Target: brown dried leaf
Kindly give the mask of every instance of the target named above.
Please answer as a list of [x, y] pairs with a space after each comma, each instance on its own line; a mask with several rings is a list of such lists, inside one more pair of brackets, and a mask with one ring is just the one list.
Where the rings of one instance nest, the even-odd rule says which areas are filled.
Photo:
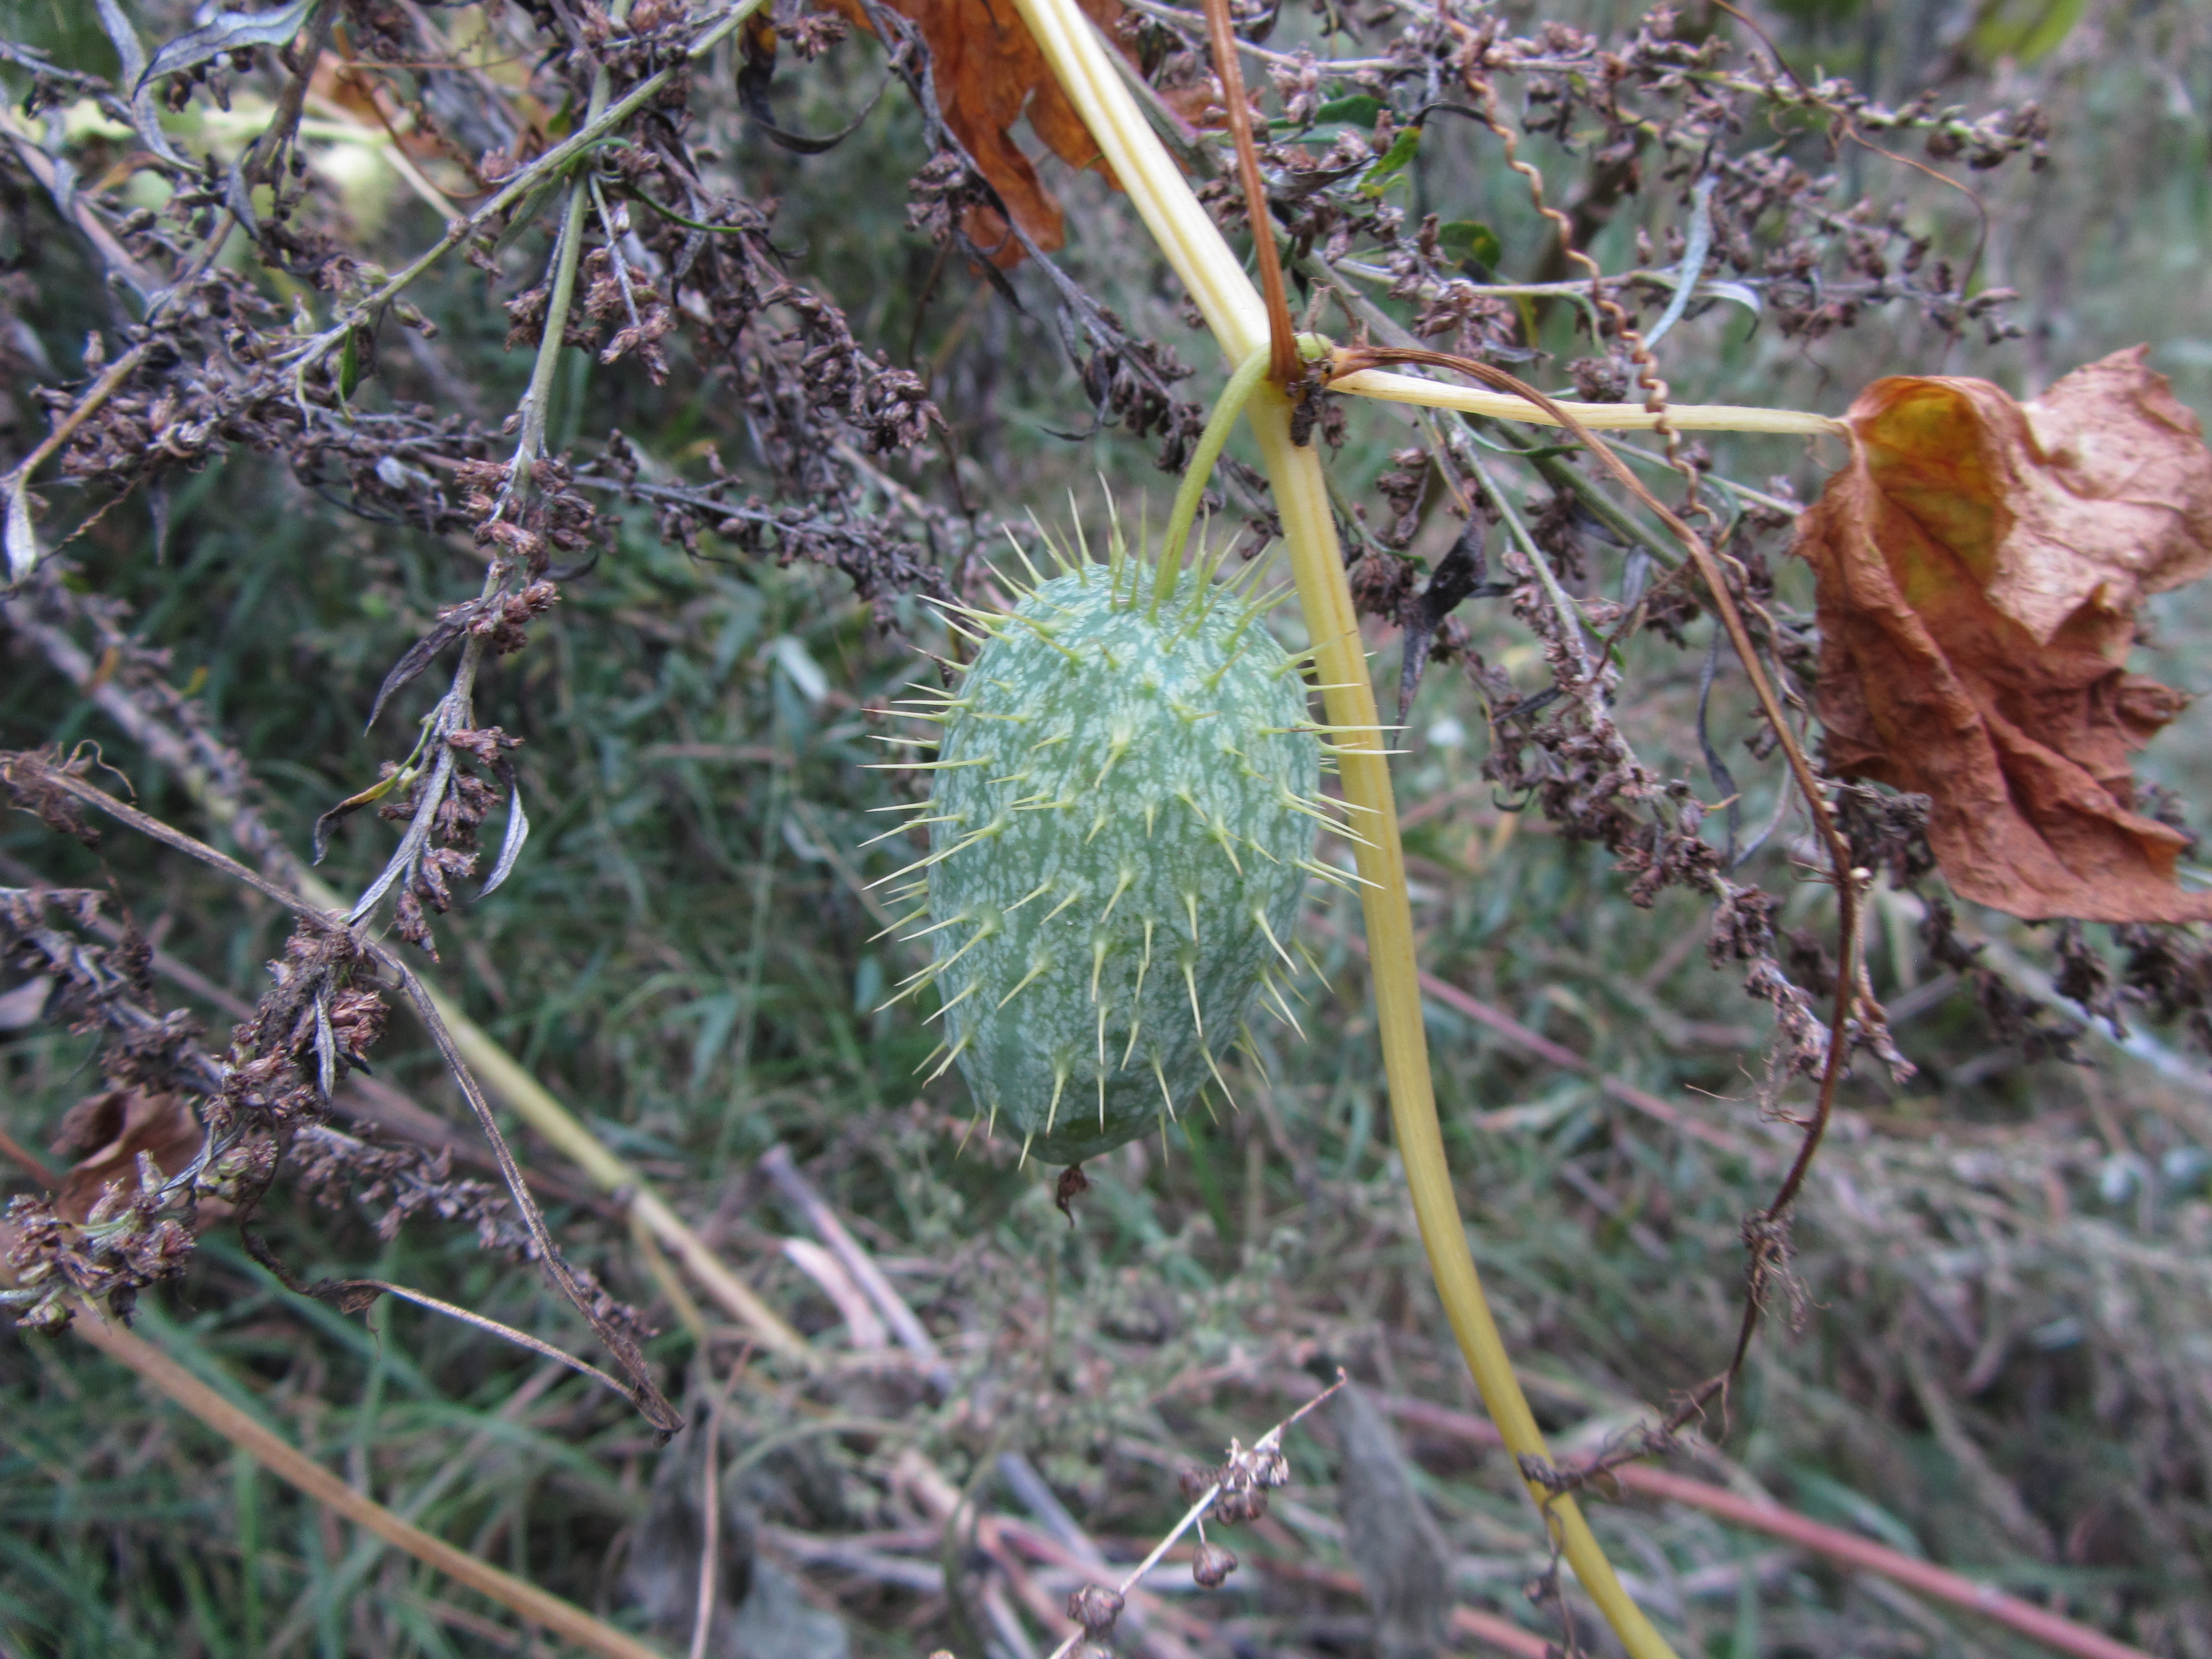
[[[933, 84], [946, 125], [1000, 196], [1017, 224], [1045, 252], [1057, 251], [1065, 241], [1061, 209], [1012, 135], [1012, 128], [1026, 114], [1031, 129], [1055, 155], [1072, 167], [1106, 168], [1097, 143], [1057, 81], [1018, 10], [1005, 0], [886, 0], [891, 9], [919, 27], [930, 52]], [[970, 210], [965, 228], [970, 239], [1002, 269], [1012, 269], [1025, 256], [996, 212], [980, 207]], [[1120, 0], [1081, 0], [1082, 9], [1114, 41], [1125, 10]], [[871, 27], [860, 0], [830, 0], [835, 8], [864, 29]]]
[[1948, 882], [1962, 896], [2023, 917], [2140, 921], [2212, 919], [2212, 895], [2184, 892], [2175, 880], [2185, 835], [2140, 813], [2127, 758], [2186, 706], [2185, 696], [2126, 670], [2140, 601], [2212, 570], [2212, 461], [2197, 422], [2136, 348], [2076, 370], [2026, 405], [1987, 382], [1964, 378], [1885, 378], [1868, 388], [1850, 410], [1855, 457], [1799, 522], [1797, 549], [1815, 567], [1822, 642], [1818, 703], [1832, 769], [1933, 798], [1929, 837]]
[[174, 1176], [198, 1155], [204, 1133], [188, 1101], [182, 1095], [119, 1088], [81, 1100], [66, 1113], [52, 1150], [86, 1154], [66, 1172], [53, 1205], [62, 1219], [82, 1225], [110, 1184], [121, 1182], [129, 1195], [138, 1192], [138, 1156], [144, 1152], [165, 1176]]

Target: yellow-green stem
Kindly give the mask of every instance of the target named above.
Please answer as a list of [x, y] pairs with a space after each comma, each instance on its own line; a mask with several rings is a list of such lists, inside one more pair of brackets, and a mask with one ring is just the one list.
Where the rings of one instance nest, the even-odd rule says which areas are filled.
[[1237, 368], [1218, 398], [1189, 459], [1174, 500], [1158, 557], [1152, 603], [1153, 614], [1179, 580], [1183, 552], [1208, 481], [1228, 437], [1255, 389], [1266, 376], [1271, 365], [1268, 350], [1262, 349], [1249, 354]]
[[[1338, 754], [1341, 786], [1363, 844], [1355, 843], [1373, 986], [1395, 1133], [1419, 1232], [1442, 1304], [1490, 1415], [1516, 1458], [1548, 1459], [1547, 1449], [1516, 1376], [1468, 1247], [1437, 1117], [1427, 1054], [1407, 883], [1387, 757], [1382, 753], [1379, 717], [1319, 460], [1312, 447], [1291, 443], [1287, 398], [1263, 386], [1247, 409], [1271, 480], [1309, 629], [1316, 644], [1316, 664], [1331, 722], [1345, 728]], [[1668, 1644], [1626, 1595], [1571, 1497], [1551, 1495], [1531, 1483], [1565, 1557], [1633, 1659], [1674, 1659]]]
[[[1540, 406], [1510, 394], [1431, 380], [1383, 370], [1364, 369], [1330, 381], [1331, 392], [1556, 427], [1561, 423]], [[1663, 411], [1666, 422], [1675, 429], [1811, 435], [1842, 434], [1850, 429], [1836, 418], [1810, 411], [1741, 406], [1669, 404]], [[1638, 404], [1597, 404], [1560, 400], [1559, 406], [1587, 428], [1626, 430], [1656, 430], [1661, 415]]]
[[[1331, 723], [1342, 729], [1339, 760], [1343, 793], [1353, 818], [1368, 944], [1394, 1127], [1424, 1248], [1445, 1310], [1492, 1419], [1516, 1457], [1546, 1460], [1549, 1455], [1511, 1367], [1474, 1266], [1449, 1177], [1428, 1066], [1408, 891], [1379, 718], [1320, 461], [1312, 447], [1291, 441], [1289, 400], [1273, 386], [1260, 386], [1246, 406], [1275, 495]], [[1016, 0], [1046, 58], [1232, 364], [1242, 365], [1269, 343], [1264, 307], [1237, 260], [1146, 122], [1074, 0]], [[1632, 1659], [1674, 1659], [1669, 1645], [1626, 1594], [1572, 1499], [1531, 1486], [1562, 1553]]]

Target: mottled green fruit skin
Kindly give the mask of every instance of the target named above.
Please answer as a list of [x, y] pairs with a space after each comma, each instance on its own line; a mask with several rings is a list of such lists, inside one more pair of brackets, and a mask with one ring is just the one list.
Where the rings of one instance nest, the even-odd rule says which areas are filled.
[[1131, 560], [1117, 574], [1091, 563], [1042, 584], [1005, 620], [968, 672], [943, 733], [935, 790], [928, 901], [944, 1022], [978, 1107], [1009, 1123], [1032, 1158], [1072, 1164], [1157, 1129], [1190, 1104], [1242, 1028], [1279, 941], [1291, 939], [1315, 840], [1320, 751], [1294, 665], [1242, 601], [1191, 574], [1152, 616], [1152, 570]]

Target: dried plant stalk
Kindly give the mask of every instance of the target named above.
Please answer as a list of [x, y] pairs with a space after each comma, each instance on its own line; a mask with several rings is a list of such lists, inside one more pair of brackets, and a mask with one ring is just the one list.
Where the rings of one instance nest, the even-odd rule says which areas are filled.
[[155, 1345], [107, 1320], [95, 1306], [83, 1305], [74, 1327], [83, 1338], [313, 1500], [455, 1580], [587, 1652], [611, 1659], [665, 1659], [658, 1650], [606, 1625], [589, 1613], [415, 1527], [312, 1460], [188, 1370]]

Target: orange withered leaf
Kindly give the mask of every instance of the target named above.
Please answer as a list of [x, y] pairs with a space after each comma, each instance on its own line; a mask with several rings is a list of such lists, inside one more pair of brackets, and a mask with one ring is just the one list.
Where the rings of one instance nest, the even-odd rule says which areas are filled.
[[[1016, 8], [1006, 0], [887, 0], [891, 9], [918, 26], [930, 52], [933, 85], [946, 125], [1000, 196], [1017, 224], [1045, 252], [1056, 251], [1064, 242], [1062, 210], [1011, 132], [1025, 113], [1031, 129], [1055, 155], [1073, 167], [1104, 167], [1097, 144], [1055, 77]], [[1024, 252], [1000, 216], [987, 207], [972, 210], [964, 226], [971, 240], [1003, 269], [1019, 264]], [[1125, 9], [1120, 0], [1081, 0], [1082, 9], [1115, 42]], [[830, 0], [835, 8], [862, 28], [871, 27], [860, 0]]]
[[2080, 368], [2025, 405], [1984, 380], [1891, 377], [1871, 385], [1850, 410], [1854, 458], [1800, 520], [1796, 549], [1816, 568], [1821, 648], [1818, 702], [1832, 769], [1932, 798], [1929, 840], [1945, 878], [1960, 895], [2023, 917], [2132, 921], [2212, 920], [2212, 895], [2185, 892], [2175, 877], [2185, 836], [2142, 812], [2128, 757], [2186, 706], [2186, 696], [2126, 669], [2142, 599], [2212, 570], [2212, 461], [2197, 422], [2136, 348]]

